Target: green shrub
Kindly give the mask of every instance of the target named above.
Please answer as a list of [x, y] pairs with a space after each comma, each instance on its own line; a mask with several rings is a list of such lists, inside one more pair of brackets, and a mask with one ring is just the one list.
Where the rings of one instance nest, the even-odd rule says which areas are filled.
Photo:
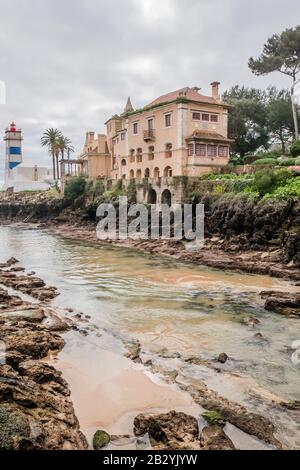
[[125, 196], [127, 194], [126, 193], [123, 187], [123, 182], [122, 180], [118, 180], [114, 186], [109, 190], [103, 192], [99, 199], [99, 203], [109, 203], [118, 202], [118, 198], [121, 196]]
[[86, 183], [87, 185], [86, 179], [82, 176], [78, 176], [80, 177], [76, 177], [72, 178], [66, 182], [64, 193], [64, 197], [69, 201], [73, 201], [84, 193], [86, 188]]
[[294, 141], [290, 148], [290, 152], [291, 154], [294, 158], [298, 156], [300, 156], [300, 140], [295, 140], [297, 141]]
[[260, 158], [262, 159], [255, 160], [253, 163], [253, 165], [276, 165], [277, 161], [275, 158]]
[[300, 165], [300, 156], [296, 158], [295, 159], [295, 165]]
[[279, 166], [294, 166], [295, 164], [295, 159], [293, 158], [288, 158], [290, 159], [283, 160], [279, 162], [278, 161]]
[[276, 150], [272, 150], [274, 151], [259, 152], [256, 156], [256, 158], [261, 159], [269, 158], [276, 159], [280, 156], [280, 152]]
[[276, 183], [276, 187], [285, 186], [290, 180], [294, 178], [293, 172], [285, 168], [281, 168], [283, 169], [276, 170], [275, 173]]
[[93, 193], [95, 197], [100, 196], [105, 191], [105, 187], [103, 181], [99, 179], [98, 179], [94, 182], [93, 189]]
[[217, 424], [222, 426], [226, 424], [226, 418], [218, 411], [207, 411], [202, 414], [202, 415], [210, 426], [211, 425]]
[[226, 191], [226, 186], [223, 184], [218, 184], [220, 185], [216, 185], [213, 190], [213, 194], [217, 196], [219, 196], [223, 195]]
[[254, 179], [253, 183], [252, 188], [256, 191], [262, 196], [268, 193], [273, 192], [271, 191], [275, 188], [276, 182], [276, 177], [274, 171], [270, 169], [266, 169], [258, 171], [254, 174]]
[[135, 179], [131, 179], [129, 184], [127, 188], [127, 193], [128, 203], [131, 204], [135, 204], [136, 202], [136, 184]]
[[293, 179], [289, 180], [289, 182], [284, 186], [279, 187], [275, 190], [273, 194], [267, 194], [264, 199], [269, 199], [269, 198], [273, 199], [294, 200], [299, 200], [300, 196], [300, 177], [294, 177]]

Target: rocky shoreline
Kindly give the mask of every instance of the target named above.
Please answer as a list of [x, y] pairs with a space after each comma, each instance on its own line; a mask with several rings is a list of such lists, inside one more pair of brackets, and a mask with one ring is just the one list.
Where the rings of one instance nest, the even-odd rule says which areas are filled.
[[[168, 256], [178, 260], [220, 269], [246, 272], [254, 274], [263, 274], [292, 280], [300, 284], [300, 203], [285, 201], [271, 201], [255, 203], [254, 201], [220, 198], [208, 193], [201, 196], [197, 202], [205, 205], [205, 247], [197, 251], [190, 251], [187, 245], [181, 241], [153, 240], [130, 240], [113, 242], [119, 246], [126, 246], [150, 253]], [[10, 194], [3, 193], [0, 197], [0, 220], [3, 224], [15, 222], [37, 224], [52, 229], [57, 233], [69, 238], [96, 242], [96, 210], [98, 205], [96, 201], [83, 196], [70, 203], [63, 198], [50, 198], [44, 193], [33, 194], [23, 193]]]
[[[70, 390], [60, 372], [42, 360], [52, 353], [56, 353], [64, 347], [64, 341], [60, 334], [66, 331], [72, 326], [69, 320], [62, 320], [52, 308], [48, 307], [46, 303], [34, 303], [24, 300], [14, 293], [10, 294], [6, 289], [0, 288], [0, 341], [3, 356], [0, 362], [0, 449], [13, 450], [81, 450], [86, 449], [88, 445], [86, 439], [80, 430], [70, 397]], [[16, 271], [24, 272], [22, 268], [16, 269], [17, 260], [11, 259], [6, 263], [1, 264], [0, 273], [0, 284], [29, 295], [45, 302], [58, 294], [55, 288], [47, 288], [43, 281], [31, 275], [17, 275]]]
[[[71, 316], [63, 317], [46, 303], [59, 294], [54, 287], [49, 287], [33, 273], [25, 274], [25, 270], [13, 258], [0, 265], [0, 284], [6, 288], [0, 288], [0, 340], [5, 346], [5, 363], [0, 363], [0, 449], [30, 450], [35, 449], [55, 450], [64, 449], [88, 449], [88, 443], [79, 426], [70, 397], [70, 390], [61, 373], [54, 367], [44, 362], [50, 354], [56, 354], [65, 346], [61, 334], [71, 329], [80, 329], [75, 322], [82, 322], [82, 315], [70, 310]], [[276, 435], [276, 427], [269, 418], [250, 411], [240, 404], [230, 401], [207, 387], [203, 381], [188, 385], [177, 380], [178, 371], [167, 371], [160, 367], [152, 360], [147, 359], [138, 340], [125, 341], [125, 357], [149, 369], [153, 374], [162, 376], [165, 382], [174, 384], [193, 398], [194, 402], [203, 408], [205, 423], [200, 426], [199, 422], [192, 416], [174, 411], [161, 414], [140, 414], [135, 418], [131, 436], [109, 436], [101, 429], [94, 435], [94, 449], [105, 448], [110, 442], [119, 444], [142, 438], [148, 440], [150, 448], [159, 450], [163, 449], [230, 450], [237, 448], [226, 432], [226, 426], [230, 425], [276, 449], [285, 448]], [[229, 359], [224, 352], [213, 364], [203, 360], [199, 357], [189, 358], [175, 357], [187, 364], [204, 365], [222, 373], [220, 366]], [[299, 404], [279, 401], [272, 397], [272, 406], [286, 410], [290, 413], [297, 412]], [[25, 300], [15, 293], [19, 291], [34, 298], [35, 302]], [[159, 358], [175, 358], [162, 351]]]

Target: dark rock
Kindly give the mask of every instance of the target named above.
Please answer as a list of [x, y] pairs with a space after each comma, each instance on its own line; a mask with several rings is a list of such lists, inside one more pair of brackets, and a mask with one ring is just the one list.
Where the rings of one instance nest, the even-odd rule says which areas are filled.
[[200, 445], [199, 438], [199, 431], [197, 419], [184, 413], [173, 411], [166, 414], [155, 415], [151, 414], [139, 414], [134, 420], [134, 434], [137, 436], [142, 436], [148, 432], [152, 446], [157, 449], [186, 449], [199, 449]]
[[141, 348], [140, 342], [136, 340], [129, 342], [126, 343], [127, 353], [125, 353], [125, 357], [126, 357], [130, 359], [135, 362], [141, 362], [140, 356]]
[[98, 430], [94, 435], [93, 440], [93, 446], [94, 450], [99, 450], [104, 447], [108, 445], [110, 442], [110, 436], [107, 432], [102, 430]]
[[262, 291], [260, 294], [263, 299], [266, 299], [264, 306], [266, 310], [273, 311], [282, 315], [293, 315], [300, 316], [300, 293], [290, 293], [278, 291]]
[[213, 425], [204, 428], [201, 434], [200, 439], [200, 444], [201, 450], [235, 450], [235, 446], [229, 438], [225, 433], [222, 427], [217, 425]]
[[221, 353], [218, 357], [217, 361], [223, 364], [227, 362], [226, 361], [228, 360], [228, 355], [225, 353]]
[[260, 320], [257, 319], [257, 318], [250, 316], [251, 317], [247, 317], [242, 320], [242, 323], [247, 324], [245, 325], [252, 326], [253, 328], [257, 325], [260, 324]]

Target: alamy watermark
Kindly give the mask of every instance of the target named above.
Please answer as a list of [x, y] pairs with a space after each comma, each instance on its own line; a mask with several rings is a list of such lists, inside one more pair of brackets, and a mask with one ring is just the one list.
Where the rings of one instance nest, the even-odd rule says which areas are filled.
[[4, 81], [0, 80], [0, 105], [2, 104], [6, 104], [6, 86]]
[[0, 340], [0, 365], [4, 365], [6, 362], [6, 346], [4, 341]]
[[294, 365], [299, 365], [300, 363], [300, 340], [294, 340], [291, 346], [294, 351], [294, 352], [291, 357], [291, 359]]
[[119, 197], [119, 202], [117, 206], [110, 203], [103, 203], [99, 205], [96, 214], [100, 220], [97, 225], [97, 237], [101, 240], [124, 240], [128, 239], [137, 240], [155, 240], [159, 239], [170, 240], [185, 240], [193, 243], [189, 245], [189, 249], [197, 250], [203, 248], [204, 244], [204, 204], [183, 204], [185, 205], [175, 204], [170, 208], [168, 204], [156, 205], [134, 204], [128, 205], [127, 197]]

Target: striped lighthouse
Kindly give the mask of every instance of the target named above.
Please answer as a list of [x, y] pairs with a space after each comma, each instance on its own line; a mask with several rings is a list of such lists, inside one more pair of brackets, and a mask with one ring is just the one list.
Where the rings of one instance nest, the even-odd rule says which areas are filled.
[[20, 164], [22, 163], [22, 133], [21, 129], [17, 129], [16, 125], [13, 121], [12, 124], [6, 129], [4, 139], [6, 143], [6, 151], [5, 174], [5, 184], [7, 185], [9, 184], [9, 180], [13, 180], [13, 174], [12, 170]]

